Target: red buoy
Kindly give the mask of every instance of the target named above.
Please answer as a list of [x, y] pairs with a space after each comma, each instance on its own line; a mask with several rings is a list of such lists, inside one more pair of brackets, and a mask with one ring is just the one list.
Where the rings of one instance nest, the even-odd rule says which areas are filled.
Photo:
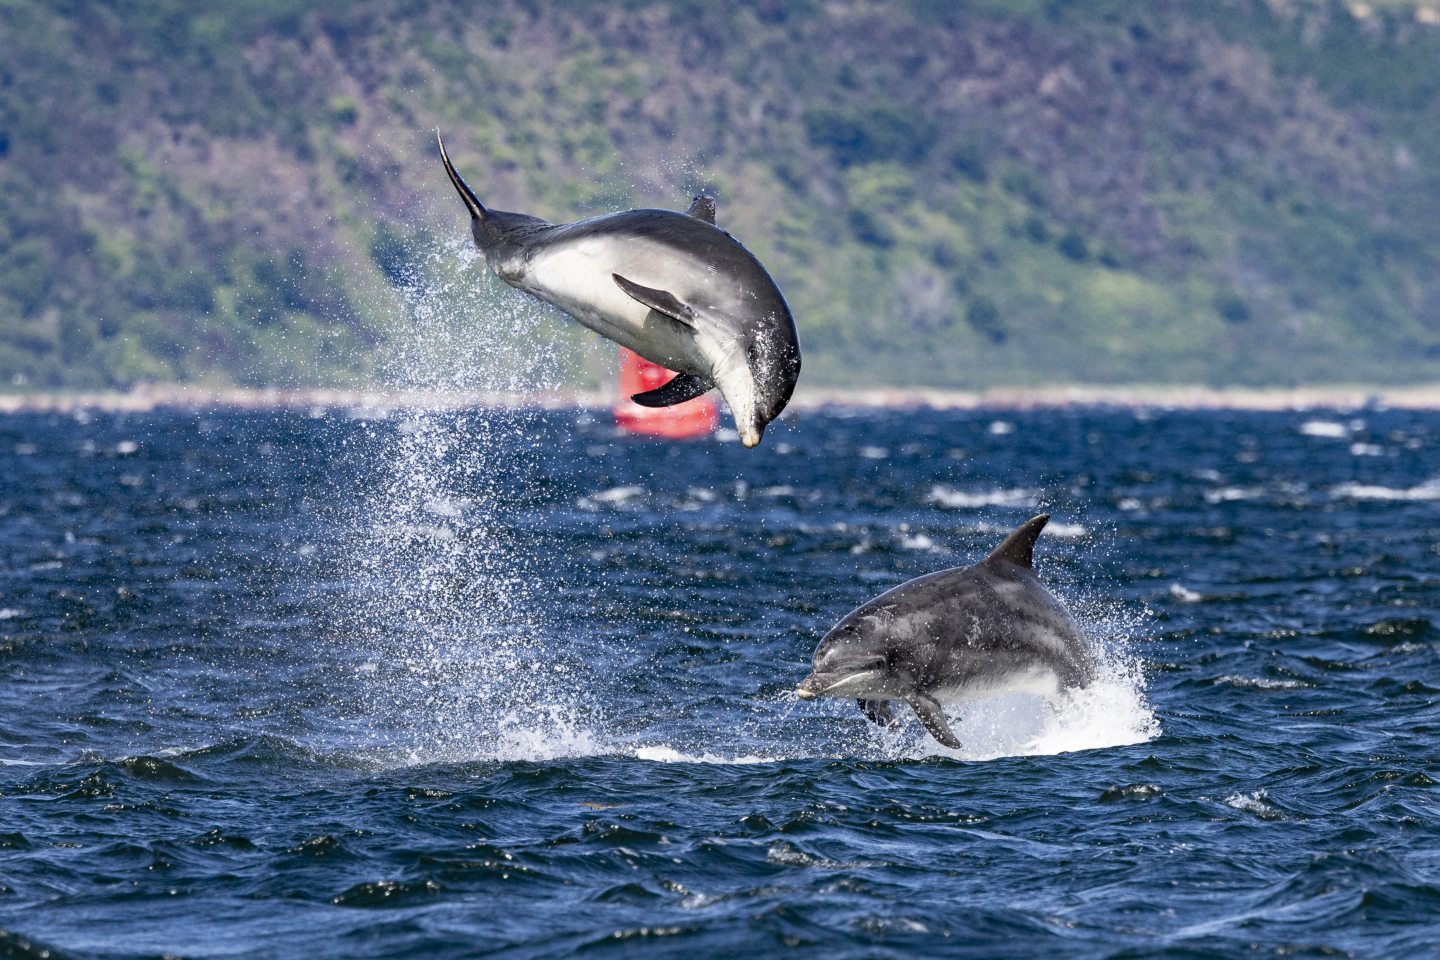
[[621, 429], [638, 434], [675, 439], [681, 439], [705, 436], [713, 432], [718, 424], [718, 411], [712, 395], [707, 394], [674, 406], [659, 408], [644, 407], [630, 400], [633, 395], [658, 388], [674, 377], [676, 373], [645, 359], [625, 348], [621, 348], [620, 398], [613, 408], [616, 423]]

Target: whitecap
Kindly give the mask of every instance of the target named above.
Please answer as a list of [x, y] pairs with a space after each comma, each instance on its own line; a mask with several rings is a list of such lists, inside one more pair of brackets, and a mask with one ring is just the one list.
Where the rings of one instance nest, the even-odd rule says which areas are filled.
[[130, 440], [126, 440], [116, 443], [115, 452], [121, 456], [133, 454], [139, 450], [139, 445], [136, 441]]
[[999, 489], [976, 491], [964, 491], [941, 485], [934, 485], [926, 500], [951, 509], [963, 509], [990, 506], [1033, 506], [1037, 496], [1035, 491], [1023, 488]]
[[934, 551], [938, 549], [937, 545], [930, 537], [923, 533], [916, 533], [903, 536], [900, 542], [901, 549], [921, 551]]
[[1226, 798], [1223, 802], [1227, 805], [1237, 810], [1253, 814], [1263, 819], [1280, 819], [1283, 815], [1268, 800], [1268, 793], [1263, 787], [1249, 794], [1236, 793]]
[[1355, 456], [1383, 456], [1386, 451], [1382, 446], [1374, 444], [1362, 443], [1353, 443], [1350, 448], [1350, 453]]
[[1263, 497], [1267, 491], [1261, 487], [1246, 487], [1228, 486], [1205, 492], [1204, 498], [1207, 503], [1215, 504], [1228, 502], [1258, 500]]
[[1079, 539], [1088, 535], [1088, 529], [1080, 524], [1051, 520], [1045, 528], [1045, 535], [1065, 539]]
[[605, 506], [623, 506], [644, 495], [645, 489], [636, 485], [625, 485], [611, 488], [584, 496], [577, 501], [577, 507], [588, 510], [597, 510]]
[[1196, 591], [1191, 590], [1178, 583], [1174, 583], [1170, 585], [1168, 592], [1171, 597], [1183, 603], [1198, 603], [1205, 599], [1204, 595]]
[[682, 752], [666, 745], [636, 747], [631, 754], [637, 759], [661, 763], [688, 763], [730, 765], [751, 765], [775, 762], [785, 758], [754, 755], [745, 755], [730, 757], [708, 752], [692, 753]]
[[863, 446], [858, 451], [861, 457], [869, 459], [886, 459], [889, 455], [889, 451], [887, 448], [878, 446]]
[[1331, 495], [1337, 499], [1391, 501], [1429, 501], [1440, 500], [1440, 477], [1408, 488], [1393, 488], [1380, 485], [1361, 484], [1351, 482], [1338, 485], [1331, 490]]
[[1014, 432], [1015, 427], [1012, 423], [1002, 420], [996, 420], [991, 423], [988, 428], [988, 433], [995, 436], [999, 436], [1008, 435]]
[[1223, 685], [1264, 690], [1287, 690], [1312, 688], [1312, 684], [1296, 680], [1279, 680], [1264, 678], [1253, 678], [1236, 675], [1225, 675], [1214, 680], [1217, 685]]
[[1314, 419], [1306, 421], [1298, 427], [1298, 432], [1303, 435], [1313, 437], [1331, 439], [1345, 439], [1349, 434], [1349, 428], [1344, 424], [1338, 422]]

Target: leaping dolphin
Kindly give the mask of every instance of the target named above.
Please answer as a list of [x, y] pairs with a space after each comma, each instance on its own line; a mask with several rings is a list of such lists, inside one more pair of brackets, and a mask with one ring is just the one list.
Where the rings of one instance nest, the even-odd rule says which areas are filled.
[[729, 406], [744, 446], [757, 446], [767, 424], [781, 414], [794, 390], [801, 363], [796, 327], [783, 295], [759, 261], [727, 232], [715, 226], [715, 200], [698, 196], [687, 214], [657, 209], [637, 209], [555, 226], [533, 216], [485, 208], [453, 166], [437, 130], [437, 141], [444, 167], [470, 213], [473, 238], [488, 264], [505, 282], [561, 309], [586, 327], [679, 374], [661, 387], [632, 397], [640, 405], [659, 407], [681, 403], [718, 387]]
[[1029, 692], [1048, 695], [1089, 684], [1096, 676], [1096, 655], [1071, 615], [1037, 580], [1032, 567], [1033, 545], [1050, 516], [1041, 514], [1023, 524], [979, 564], [931, 573], [898, 586], [849, 613], [821, 640], [813, 656], [813, 671], [795, 690], [799, 698], [853, 697], [873, 723], [891, 726], [890, 700], [908, 702], [929, 734], [946, 747], [960, 748], [940, 705], [1012, 692]]

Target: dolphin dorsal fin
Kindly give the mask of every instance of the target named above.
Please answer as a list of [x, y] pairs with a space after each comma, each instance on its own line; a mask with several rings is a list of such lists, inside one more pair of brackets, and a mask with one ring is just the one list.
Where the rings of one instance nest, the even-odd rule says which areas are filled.
[[693, 199], [691, 204], [687, 211], [687, 215], [713, 225], [716, 224], [717, 203], [715, 198], [707, 195], [697, 195]]
[[1034, 545], [1040, 533], [1050, 518], [1049, 514], [1041, 514], [1024, 523], [1008, 536], [983, 562], [990, 563], [1005, 561], [1026, 569], [1032, 569], [1032, 557]]

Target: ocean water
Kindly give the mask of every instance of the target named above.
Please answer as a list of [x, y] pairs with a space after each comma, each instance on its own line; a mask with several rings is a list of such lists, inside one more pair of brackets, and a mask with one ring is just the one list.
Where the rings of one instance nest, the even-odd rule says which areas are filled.
[[[0, 417], [0, 952], [13, 957], [931, 956], [1422, 956], [1440, 944], [1440, 414], [1425, 412], [910, 411], [839, 409], [793, 412], [749, 452], [729, 433], [687, 444], [621, 438], [599, 412], [352, 410], [19, 414]], [[1104, 653], [1104, 679], [1056, 703], [1019, 694], [951, 710], [963, 750], [940, 748], [908, 714], [897, 732], [873, 728], [848, 701], [798, 702], [792, 695], [820, 635], [851, 608], [906, 578], [979, 559], [1016, 524], [1044, 509], [1055, 517], [1038, 546], [1036, 568]]]

